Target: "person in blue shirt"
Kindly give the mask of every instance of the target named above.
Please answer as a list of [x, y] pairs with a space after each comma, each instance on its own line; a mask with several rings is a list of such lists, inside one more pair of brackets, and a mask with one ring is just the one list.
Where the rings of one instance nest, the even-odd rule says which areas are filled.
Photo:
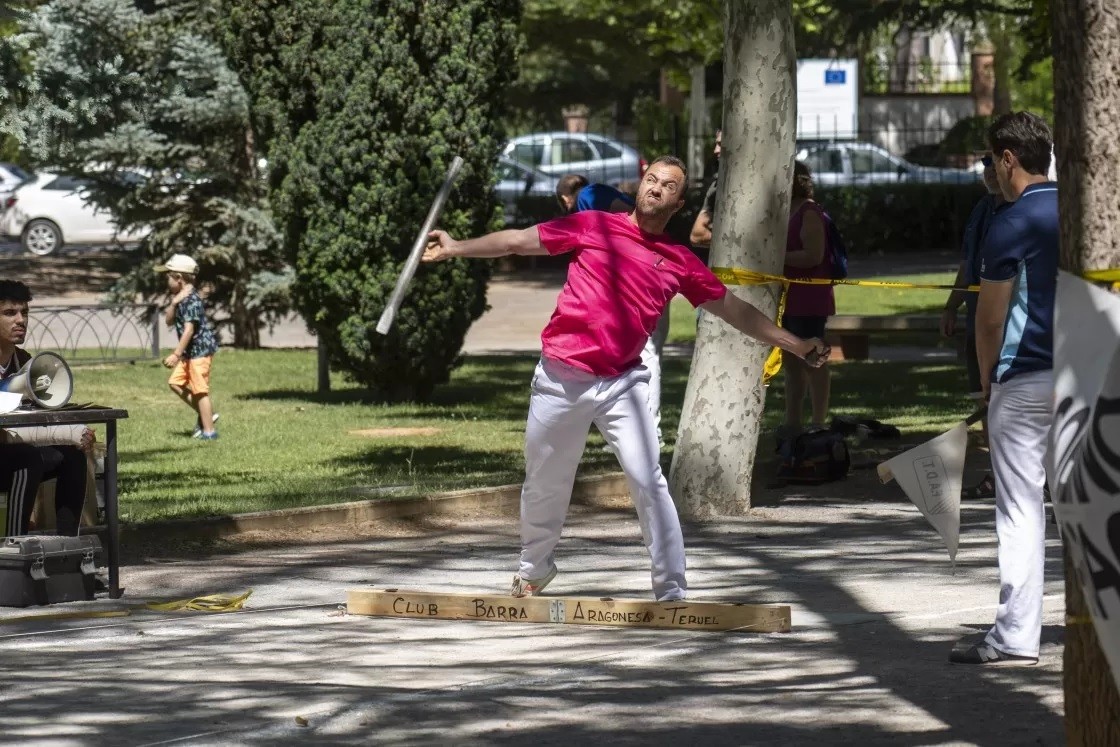
[[1000, 591], [995, 623], [981, 643], [954, 648], [949, 661], [974, 664], [1037, 663], [1041, 636], [1045, 549], [1044, 464], [1052, 418], [1053, 378], [1053, 324], [1058, 268], [1059, 234], [1057, 185], [1048, 179], [1053, 139], [1046, 122], [1032, 113], [1020, 112], [999, 117], [987, 132], [996, 176], [1007, 205], [992, 218], [980, 248], [979, 274], [980, 282], [976, 313], [976, 345], [983, 393], [989, 404], [990, 450], [994, 474]]
[[[981, 158], [984, 167], [983, 181], [988, 193], [979, 199], [970, 214], [962, 237], [962, 256], [954, 285], [960, 289], [979, 284], [980, 245], [995, 214], [1005, 204], [995, 172], [994, 162], [990, 154]], [[965, 332], [965, 358], [970, 398], [978, 401], [983, 399], [979, 364], [976, 353], [975, 332], [975, 318], [977, 294], [966, 290], [954, 290], [950, 294], [940, 320], [940, 329], [943, 336], [951, 337], [956, 333], [958, 310], [963, 304], [966, 308]], [[994, 479], [988, 472], [976, 486], [964, 492], [966, 498], [990, 498], [994, 496]], [[987, 422], [985, 417], [982, 421], [982, 427], [987, 438]]]
[[630, 212], [634, 207], [634, 199], [619, 190], [606, 184], [590, 183], [586, 177], [580, 174], [567, 174], [557, 182], [556, 195], [562, 209], [567, 214], [589, 210], [597, 210], [607, 212]]

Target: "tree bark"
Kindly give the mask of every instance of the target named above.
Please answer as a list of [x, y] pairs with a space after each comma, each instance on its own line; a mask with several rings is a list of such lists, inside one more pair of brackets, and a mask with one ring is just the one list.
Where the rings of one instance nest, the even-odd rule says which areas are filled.
[[[723, 145], [711, 256], [712, 266], [751, 268], [774, 274], [782, 270], [792, 179], [796, 110], [795, 77], [796, 66], [791, 5], [787, 0], [727, 0], [725, 7], [725, 63]], [[701, 316], [670, 477], [673, 493], [682, 514], [693, 518], [741, 515], [750, 508], [751, 481], [764, 401], [762, 371], [769, 349], [707, 314]], [[773, 286], [732, 287], [732, 292], [773, 315], [781, 289]]]
[[[1058, 157], [1058, 171], [1062, 269], [1074, 271], [1120, 267], [1120, 199], [1115, 187], [1120, 181], [1120, 144], [1115, 137], [1115, 123], [1120, 117], [1120, 10], [1113, 0], [1065, 0], [1051, 3], [1054, 57], [1055, 110], [1055, 147]], [[1065, 556], [1067, 629], [1064, 659], [1064, 680], [1067, 742], [1071, 745], [1114, 745], [1120, 730], [1120, 698], [1092, 624], [1087, 623], [1089, 612], [1067, 552]]]
[[1011, 56], [1010, 33], [1006, 27], [1009, 22], [1003, 14], [991, 16], [989, 23], [989, 32], [994, 50], [993, 62], [994, 78], [993, 103], [993, 115], [998, 116], [1011, 112]]

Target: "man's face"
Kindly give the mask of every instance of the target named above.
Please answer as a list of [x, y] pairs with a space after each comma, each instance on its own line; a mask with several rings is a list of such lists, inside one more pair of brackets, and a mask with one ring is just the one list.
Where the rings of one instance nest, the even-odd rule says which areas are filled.
[[182, 276], [174, 272], [169, 272], [167, 276], [167, 282], [168, 288], [171, 293], [176, 293], [183, 288], [183, 281]]
[[992, 155], [993, 161], [993, 167], [1000, 192], [1006, 197], [1012, 193], [1010, 182], [1013, 169], [1018, 165], [1018, 161], [1013, 151], [1005, 150], [998, 152], [993, 151]]
[[1000, 194], [1001, 190], [996, 173], [994, 162], [992, 164], [984, 167], [983, 174], [983, 181], [987, 189], [990, 194]]
[[717, 160], [721, 157], [722, 143], [722, 131], [717, 131], [715, 139], [715, 143], [713, 152]]
[[638, 193], [636, 204], [636, 212], [643, 218], [662, 218], [666, 220], [684, 205], [685, 176], [679, 167], [663, 163], [657, 163], [648, 168], [643, 178]]
[[9, 301], [0, 301], [0, 342], [10, 345], [22, 345], [26, 336], [29, 311], [28, 303]]

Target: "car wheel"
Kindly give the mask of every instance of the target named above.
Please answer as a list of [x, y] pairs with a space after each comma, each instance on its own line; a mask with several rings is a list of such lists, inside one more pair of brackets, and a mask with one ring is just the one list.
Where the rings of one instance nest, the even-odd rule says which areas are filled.
[[28, 223], [21, 236], [21, 242], [24, 249], [28, 252], [37, 256], [47, 256], [62, 246], [63, 238], [59, 227], [51, 221], [43, 219], [35, 219]]

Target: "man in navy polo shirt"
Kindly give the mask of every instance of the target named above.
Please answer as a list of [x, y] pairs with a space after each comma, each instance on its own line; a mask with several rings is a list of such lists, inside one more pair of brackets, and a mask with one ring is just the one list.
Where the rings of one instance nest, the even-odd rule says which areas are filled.
[[1037, 663], [1041, 634], [1045, 551], [1044, 462], [1048, 433], [1051, 426], [1053, 325], [1059, 250], [1057, 186], [1048, 179], [1052, 148], [1051, 130], [1038, 115], [1022, 112], [1000, 116], [987, 132], [996, 174], [1004, 198], [1011, 203], [993, 217], [980, 249], [980, 287], [976, 315], [976, 344], [983, 392], [989, 400], [990, 449], [996, 490], [996, 524], [1001, 588], [995, 623], [982, 643], [953, 649], [949, 661], [974, 664]]

